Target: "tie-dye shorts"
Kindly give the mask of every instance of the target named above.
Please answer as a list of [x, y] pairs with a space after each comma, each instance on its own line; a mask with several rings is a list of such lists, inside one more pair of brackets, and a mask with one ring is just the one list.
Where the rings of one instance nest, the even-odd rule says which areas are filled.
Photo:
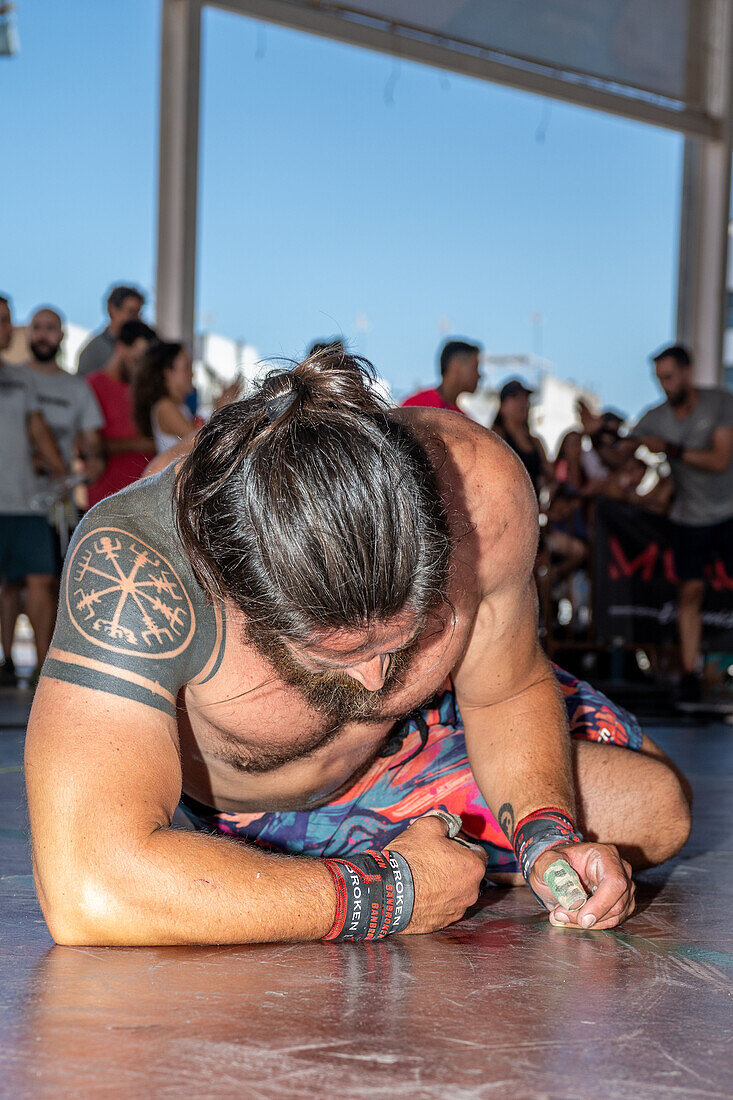
[[[351, 788], [331, 803], [311, 810], [256, 813], [231, 813], [216, 811], [183, 795], [181, 808], [197, 829], [233, 836], [272, 850], [321, 857], [343, 856], [371, 847], [386, 848], [411, 821], [433, 809], [443, 809], [462, 816], [464, 832], [481, 844], [489, 854], [487, 872], [510, 872], [519, 870], [512, 848], [479, 791], [469, 765], [461, 716], [449, 682], [432, 702], [418, 714], [406, 720], [391, 736], [385, 752]], [[642, 731], [635, 717], [588, 684], [555, 667], [567, 711], [571, 738], [604, 743], [638, 751], [642, 743]]]

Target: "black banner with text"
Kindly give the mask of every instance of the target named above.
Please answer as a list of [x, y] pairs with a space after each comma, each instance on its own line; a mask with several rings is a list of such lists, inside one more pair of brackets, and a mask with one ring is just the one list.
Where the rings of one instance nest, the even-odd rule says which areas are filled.
[[[601, 643], [621, 639], [626, 642], [651, 643], [672, 643], [676, 642], [677, 594], [678, 586], [670, 537], [670, 527], [667, 520], [631, 506], [607, 500], [598, 500], [595, 512], [594, 590], [593, 609], [596, 637]], [[706, 593], [703, 611], [703, 647], [707, 650], [733, 650], [733, 578], [727, 575], [722, 561], [714, 561], [706, 569]]]

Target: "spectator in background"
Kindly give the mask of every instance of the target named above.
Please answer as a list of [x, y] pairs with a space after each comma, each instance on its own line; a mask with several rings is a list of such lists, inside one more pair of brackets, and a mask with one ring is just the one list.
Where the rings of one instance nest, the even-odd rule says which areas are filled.
[[633, 454], [637, 445], [619, 434], [625, 418], [614, 410], [608, 409], [597, 415], [592, 414], [587, 405], [581, 399], [576, 406], [585, 432], [589, 439], [591, 445], [589, 449], [581, 449], [578, 458], [580, 469], [580, 480], [587, 495], [592, 496], [602, 491], [604, 481], [612, 471], [620, 469]]
[[66, 466], [70, 469], [75, 458], [80, 458], [90, 474], [98, 476], [102, 471], [100, 430], [105, 422], [94, 395], [84, 381], [62, 369], [57, 359], [64, 335], [61, 317], [57, 311], [45, 307], [35, 312], [28, 327], [29, 360], [27, 366], [35, 375], [35, 385], [39, 403], [46, 422], [53, 433]]
[[[520, 379], [511, 379], [500, 390], [500, 405], [491, 429], [516, 452], [527, 471], [538, 499], [543, 488], [550, 489], [554, 482], [554, 469], [547, 457], [542, 441], [531, 433], [529, 425], [530, 397], [533, 392]], [[543, 532], [543, 550], [549, 552], [553, 568], [553, 580], [560, 580], [568, 576], [582, 565], [587, 555], [586, 545], [575, 526], [575, 500], [572, 496], [567, 500], [558, 498], [554, 503], [554, 515], [551, 509], [548, 523]]]
[[[0, 581], [3, 587], [0, 596], [0, 609], [5, 595], [7, 579], [24, 579], [27, 587], [26, 611], [34, 633], [39, 669], [49, 647], [53, 628], [55, 603], [55, 551], [51, 529], [45, 517], [34, 512], [31, 503], [35, 490], [35, 475], [30, 447], [35, 449], [45, 466], [53, 476], [62, 477], [67, 471], [53, 436], [43, 418], [37, 398], [34, 373], [23, 367], [13, 366], [3, 361], [2, 354], [10, 345], [13, 330], [9, 298], [0, 297], [0, 470]], [[13, 686], [18, 682], [12, 656], [13, 635], [2, 628], [3, 665], [0, 669], [0, 686]]]
[[109, 323], [103, 330], [93, 336], [80, 350], [78, 358], [77, 373], [83, 377], [100, 370], [104, 369], [114, 352], [117, 339], [124, 324], [130, 321], [138, 320], [145, 300], [143, 294], [135, 287], [125, 285], [116, 286], [109, 292], [106, 302]]
[[451, 339], [443, 345], [440, 355], [441, 383], [436, 387], [424, 390], [412, 395], [402, 402], [402, 407], [421, 406], [461, 412], [456, 403], [458, 396], [462, 393], [475, 393], [480, 379], [479, 367], [480, 345], [459, 340]]
[[690, 352], [680, 344], [662, 350], [652, 357], [658, 381], [667, 399], [643, 415], [633, 431], [634, 438], [653, 452], [665, 454], [670, 465], [675, 494], [670, 516], [672, 522], [674, 562], [679, 585], [678, 624], [683, 675], [680, 685], [680, 702], [700, 701], [701, 690], [698, 672], [701, 652], [702, 618], [701, 612], [705, 589], [705, 569], [717, 558], [721, 558], [729, 578], [733, 576], [733, 394], [721, 388], [700, 388], [694, 385]]
[[90, 506], [127, 486], [139, 478], [155, 452], [153, 439], [138, 432], [133, 416], [131, 384], [148, 347], [155, 338], [155, 332], [141, 320], [134, 320], [124, 323], [115, 344], [113, 353], [105, 368], [88, 376], [87, 381], [96, 397], [104, 417], [104, 426], [101, 432], [106, 462], [105, 469], [99, 480], [89, 486], [88, 495]]
[[[57, 358], [64, 336], [61, 316], [52, 308], [41, 308], [35, 312], [28, 326], [29, 357], [26, 368], [33, 373], [37, 400], [46, 423], [52, 432], [66, 468], [70, 471], [78, 462], [87, 476], [98, 477], [103, 468], [99, 430], [103, 423], [103, 417], [94, 396], [82, 379], [68, 373], [59, 366]], [[79, 515], [67, 491], [62, 491], [47, 518], [51, 525], [55, 549], [55, 576], [59, 578], [69, 535], [78, 521]], [[20, 610], [25, 569], [17, 576], [8, 575], [4, 581], [0, 613], [2, 637], [12, 639]], [[44, 469], [42, 460], [37, 462], [36, 492], [43, 491], [53, 471]]]
[[534, 392], [517, 379], [512, 379], [505, 384], [500, 392], [500, 405], [491, 429], [515, 451], [526, 468], [538, 497], [541, 486], [552, 482], [554, 475], [552, 466], [548, 460], [541, 440], [532, 434], [529, 427], [530, 396]]
[[193, 374], [190, 356], [181, 343], [156, 341], [147, 349], [133, 383], [133, 409], [136, 426], [140, 434], [153, 436], [156, 454], [163, 453], [202, 425], [203, 421], [195, 417], [185, 402], [193, 384]]

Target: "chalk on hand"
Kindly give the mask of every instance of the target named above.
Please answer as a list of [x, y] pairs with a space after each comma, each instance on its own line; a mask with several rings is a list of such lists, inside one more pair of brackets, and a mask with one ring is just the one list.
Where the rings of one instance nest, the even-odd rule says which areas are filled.
[[446, 826], [447, 832], [448, 839], [455, 839], [462, 827], [462, 820], [460, 815], [437, 809], [429, 811], [423, 816], [436, 816], [440, 818]]
[[558, 859], [551, 864], [543, 875], [543, 879], [549, 887], [558, 903], [566, 910], [573, 911], [580, 908], [587, 901], [587, 896], [577, 874], [567, 861], [563, 859]]

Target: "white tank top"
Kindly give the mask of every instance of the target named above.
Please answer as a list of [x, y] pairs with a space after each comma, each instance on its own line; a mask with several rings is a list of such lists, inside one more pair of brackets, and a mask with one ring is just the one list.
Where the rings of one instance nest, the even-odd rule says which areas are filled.
[[[159, 402], [156, 402], [151, 412], [151, 424], [153, 433], [153, 437], [157, 454], [163, 453], [178, 443], [182, 437], [171, 433], [164, 432], [160, 429], [158, 419], [158, 410]], [[193, 428], [193, 414], [187, 405], [181, 404], [179, 407], [181, 412], [191, 423]]]

